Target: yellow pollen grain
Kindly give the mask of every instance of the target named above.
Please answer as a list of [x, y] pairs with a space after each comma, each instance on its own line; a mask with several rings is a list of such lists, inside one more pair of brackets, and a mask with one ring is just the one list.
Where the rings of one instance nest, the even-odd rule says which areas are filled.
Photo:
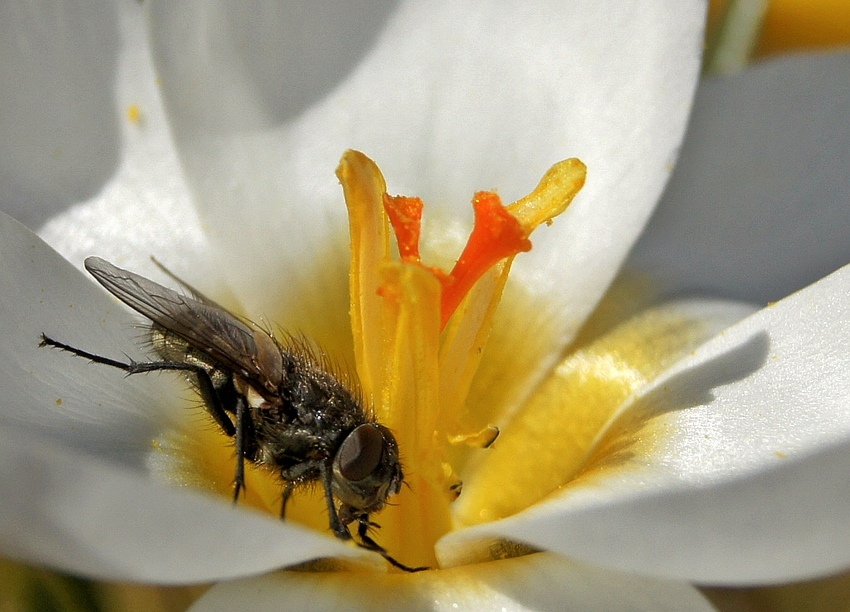
[[142, 121], [142, 112], [140, 106], [137, 104], [130, 104], [126, 109], [126, 116], [128, 120], [131, 123], [135, 125], [140, 125]]

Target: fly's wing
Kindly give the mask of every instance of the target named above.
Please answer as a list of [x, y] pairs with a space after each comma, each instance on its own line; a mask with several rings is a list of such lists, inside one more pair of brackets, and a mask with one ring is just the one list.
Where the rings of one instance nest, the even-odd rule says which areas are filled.
[[134, 273], [122, 269], [98, 257], [90, 257], [85, 260], [85, 267], [99, 283], [124, 303], [166, 329], [176, 334], [219, 363], [262, 387], [274, 386], [276, 374], [268, 370], [277, 370], [270, 361], [268, 344], [274, 342], [266, 335], [257, 329], [258, 336], [251, 328], [225, 309], [205, 303], [179, 293]]
[[222, 310], [226, 310], [225, 308], [213, 300], [179, 277], [168, 268], [161, 262], [151, 255], [151, 261], [165, 274], [189, 292], [194, 299], [207, 305]]

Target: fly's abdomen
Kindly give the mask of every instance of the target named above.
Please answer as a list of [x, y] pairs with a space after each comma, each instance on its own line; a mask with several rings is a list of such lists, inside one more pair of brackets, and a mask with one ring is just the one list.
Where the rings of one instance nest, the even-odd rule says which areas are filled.
[[[232, 385], [232, 375], [219, 367], [210, 359], [208, 355], [196, 349], [185, 340], [176, 334], [156, 324], [152, 324], [150, 332], [151, 343], [154, 350], [163, 360], [168, 361], [188, 364], [200, 367], [207, 371], [216, 390], [223, 391], [228, 385]], [[188, 374], [187, 376], [193, 384], [197, 384], [196, 375]], [[231, 411], [229, 405], [223, 405], [226, 410]]]

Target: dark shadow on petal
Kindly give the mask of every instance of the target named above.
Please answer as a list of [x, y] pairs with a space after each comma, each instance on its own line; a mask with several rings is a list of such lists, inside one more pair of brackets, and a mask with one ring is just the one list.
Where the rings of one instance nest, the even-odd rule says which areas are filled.
[[120, 143], [115, 104], [115, 76], [121, 39], [115, 7], [109, 3], [7, 3], [0, 5], [0, 168], [0, 208], [31, 228], [37, 228], [49, 217], [77, 202], [91, 198], [114, 172], [120, 160]]
[[243, 65], [256, 94], [271, 117], [281, 122], [293, 119], [324, 97], [357, 65], [374, 44], [376, 36], [382, 32], [385, 19], [393, 12], [396, 0], [373, 0], [341, 3], [336, 0], [321, 0], [310, 4], [310, 10], [293, 3], [270, 2], [263, 5], [263, 10], [248, 12], [229, 5], [232, 9], [229, 21], [233, 24], [234, 47], [238, 48], [239, 38], [243, 36], [249, 41], [259, 38], [277, 45], [277, 53], [250, 54], [250, 60]]
[[850, 149], [846, 146], [850, 136], [848, 80], [850, 76], [850, 53], [791, 55], [761, 63], [740, 76], [707, 78], [700, 82], [689, 130], [676, 168], [665, 193], [629, 260], [629, 267], [654, 275], [664, 293], [684, 291], [763, 303], [775, 301], [818, 280], [850, 261], [850, 208], [846, 195], [850, 192]]
[[684, 371], [674, 376], [661, 386], [638, 400], [628, 411], [644, 419], [652, 418], [668, 412], [685, 409], [710, 403], [714, 398], [713, 389], [744, 379], [762, 367], [766, 362], [770, 346], [769, 335], [763, 331], [754, 334], [736, 347], [702, 364]]
[[234, 132], [261, 130], [293, 120], [324, 98], [356, 68], [383, 32], [386, 20], [393, 13], [397, 0], [359, 0], [341, 3], [336, 0], [320, 0], [306, 4], [270, 0], [258, 3], [247, 11], [241, 3], [212, 2], [198, 5], [179, 3], [157, 5], [150, 12], [150, 27], [154, 63], [161, 81], [165, 105], [178, 141]]

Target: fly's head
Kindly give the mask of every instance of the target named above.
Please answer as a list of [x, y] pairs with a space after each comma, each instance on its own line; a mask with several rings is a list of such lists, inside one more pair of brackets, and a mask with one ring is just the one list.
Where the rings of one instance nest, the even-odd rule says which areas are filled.
[[403, 481], [403, 474], [396, 441], [389, 429], [377, 423], [366, 423], [357, 427], [346, 436], [333, 459], [333, 493], [341, 501], [340, 518], [344, 525], [369, 514], [380, 511], [389, 497], [399, 492]]

